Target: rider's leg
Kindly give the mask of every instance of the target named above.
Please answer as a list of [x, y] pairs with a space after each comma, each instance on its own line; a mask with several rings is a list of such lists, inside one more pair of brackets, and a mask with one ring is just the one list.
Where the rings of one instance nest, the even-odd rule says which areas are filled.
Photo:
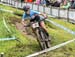
[[47, 32], [47, 31], [44, 21], [41, 21], [39, 20], [42, 20], [43, 17], [40, 17], [38, 14], [37, 17], [36, 15], [34, 19], [41, 22], [40, 23], [40, 24], [42, 27], [43, 29], [44, 27], [44, 31], [45, 30], [47, 35], [49, 36]]
[[43, 20], [42, 22], [41, 20], [40, 24], [42, 27], [42, 29], [43, 27], [45, 31], [48, 36], [50, 35], [48, 34], [46, 26]]

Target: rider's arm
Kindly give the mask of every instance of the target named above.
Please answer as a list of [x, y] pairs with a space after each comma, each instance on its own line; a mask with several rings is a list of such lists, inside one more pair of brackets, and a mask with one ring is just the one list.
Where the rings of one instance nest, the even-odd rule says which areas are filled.
[[[44, 13], [42, 13], [35, 11], [34, 11], [36, 15], [38, 14], [44, 16], [46, 19], [47, 17], [48, 16]], [[32, 9], [32, 11], [33, 11], [33, 10]]]
[[22, 19], [21, 23], [24, 25], [25, 25], [24, 21], [26, 17], [26, 16], [25, 12], [22, 17]]
[[24, 20], [23, 18], [21, 22], [24, 26], [25, 25]]
[[43, 17], [47, 18], [47, 15], [44, 13], [40, 13], [40, 15], [45, 16]]

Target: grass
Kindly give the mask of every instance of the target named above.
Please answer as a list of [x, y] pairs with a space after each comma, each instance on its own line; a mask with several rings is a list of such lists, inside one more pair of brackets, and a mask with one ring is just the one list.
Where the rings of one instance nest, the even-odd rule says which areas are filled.
[[[54, 46], [58, 44], [62, 43], [75, 38], [75, 36], [70, 34], [65, 31], [64, 31], [61, 29], [51, 24], [48, 24], [48, 21], [47, 23], [48, 27], [46, 28], [50, 28], [48, 30], [50, 34], [53, 38], [52, 39], [52, 46]], [[75, 57], [75, 53], [74, 55], [75, 51], [75, 47], [74, 49], [75, 45], [74, 46], [75, 42], [73, 42], [69, 44], [64, 46], [64, 47], [59, 48], [53, 51], [51, 51], [47, 53], [43, 54], [37, 57]], [[74, 31], [74, 26], [75, 27], [74, 25], [67, 22], [61, 21], [63, 20], [53, 19], [55, 18], [51, 19], [50, 17], [51, 20], [66, 27]], [[72, 25], [73, 27], [71, 27]]]
[[0, 8], [12, 11], [15, 13], [13, 14], [20, 15], [20, 17], [23, 13], [23, 11], [18, 9], [15, 9], [10, 6], [7, 6], [0, 4]]
[[[52, 42], [53, 43], [53, 45], [60, 44], [61, 43], [69, 40], [74, 38], [74, 35], [73, 35], [53, 25], [53, 24], [50, 24], [51, 23], [47, 24], [49, 26], [47, 27], [49, 33], [52, 36], [52, 41], [54, 41]], [[47, 22], [48, 23], [48, 22]]]
[[75, 31], [75, 30], [74, 27], [75, 29], [75, 24], [70, 23], [65, 21], [60, 20], [62, 19], [50, 18], [51, 20], [63, 26], [68, 28], [73, 31]]
[[[19, 17], [19, 16], [8, 13], [4, 12], [0, 12], [2, 15], [0, 15], [1, 16], [0, 21], [0, 26], [1, 24], [0, 29], [0, 30], [2, 34], [0, 34], [0, 38], [8, 37], [11, 36], [11, 35], [12, 34], [16, 36], [16, 38], [20, 41], [13, 40], [15, 41], [1, 41], [1, 42], [0, 46], [1, 44], [0, 48], [0, 52], [5, 52], [5, 56], [7, 57], [14, 56], [14, 57], [23, 56], [24, 53], [24, 56], [35, 52], [39, 50], [40, 50], [39, 46], [36, 40], [34, 38], [34, 40], [29, 38], [27, 35], [23, 35], [21, 32], [16, 29], [15, 25], [11, 23], [11, 24], [8, 23], [12, 20], [9, 20], [13, 17], [17, 19], [21, 19], [21, 17]], [[11, 29], [12, 33], [10, 34], [11, 33], [8, 33], [8, 32], [5, 28], [3, 24], [2, 16], [6, 18], [5, 19], [9, 28]], [[24, 50], [22, 52], [22, 54], [20, 50]], [[12, 51], [11, 53], [9, 52]], [[13, 27], [13, 25], [14, 25], [14, 26]], [[14, 33], [15, 34], [13, 34], [13, 33]], [[35, 43], [34, 44], [34, 42], [35, 42]], [[9, 45], [9, 43], [10, 43], [10, 44]], [[17, 50], [17, 51], [16, 52], [16, 50]], [[9, 56], [9, 54], [10, 54], [10, 55]], [[17, 55], [14, 55], [15, 54]]]
[[75, 47], [74, 49], [75, 45], [74, 46], [75, 42], [73, 42], [63, 47], [57, 49], [49, 52], [45, 54], [43, 54], [37, 57], [75, 57], [75, 53], [74, 55], [75, 51]]
[[[13, 40], [15, 41], [1, 41], [0, 52], [5, 52], [5, 57], [25, 57], [27, 55], [34, 53], [41, 50], [40, 49], [40, 48], [36, 40], [37, 39], [34, 39], [30, 37], [26, 36], [28, 35], [24, 35], [19, 31], [18, 31], [13, 23], [8, 23], [12, 21], [10, 20], [11, 18], [14, 19], [11, 17], [15, 17], [18, 21], [20, 19], [21, 21], [21, 17], [16, 15], [4, 12], [3, 11], [3, 16], [4, 16], [8, 26], [10, 28], [12, 32], [11, 34], [9, 33], [7, 31], [4, 26], [2, 22], [2, 15], [0, 15], [1, 19], [0, 17], [0, 32], [3, 32], [0, 34], [0, 38], [12, 36], [10, 35], [12, 34], [16, 36], [16, 38], [20, 41]], [[48, 31], [52, 38], [51, 43], [52, 46], [54, 46], [61, 43], [65, 42], [74, 38], [74, 35], [70, 34], [67, 32], [57, 27], [50, 23], [46, 22], [47, 28]], [[55, 57], [65, 57], [68, 55], [64, 55], [64, 53], [69, 54], [70, 54], [70, 56], [74, 57], [75, 50], [74, 46], [75, 47], [74, 43], [75, 42], [71, 43], [65, 46], [54, 51], [49, 52], [48, 55], [48, 56]], [[66, 23], [63, 21], [50, 18], [52, 20], [70, 29], [74, 31], [74, 25], [67, 22]], [[4, 8], [11, 10], [15, 12], [16, 9], [11, 7], [5, 6], [5, 7], [2, 5], [0, 5], [0, 7], [6, 9]], [[20, 9], [19, 12], [22, 12]], [[40, 56], [40, 57], [44, 57], [42, 56], [44, 55]], [[71, 28], [72, 25], [73, 28]]]

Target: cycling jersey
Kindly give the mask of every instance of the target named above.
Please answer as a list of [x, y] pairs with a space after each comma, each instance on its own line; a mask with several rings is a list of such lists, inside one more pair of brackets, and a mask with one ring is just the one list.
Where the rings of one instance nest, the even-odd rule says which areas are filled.
[[39, 14], [41, 13], [33, 10], [30, 10], [30, 14], [26, 14], [24, 11], [22, 18], [22, 19], [26, 20], [24, 19], [27, 19], [29, 16], [31, 20], [31, 17], [35, 15], [35, 14]]

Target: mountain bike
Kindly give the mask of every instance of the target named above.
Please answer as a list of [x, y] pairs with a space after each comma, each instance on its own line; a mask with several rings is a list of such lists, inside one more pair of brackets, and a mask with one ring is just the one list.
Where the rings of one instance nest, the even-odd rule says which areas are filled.
[[43, 29], [42, 26], [40, 24], [40, 20], [39, 22], [35, 21], [34, 22], [30, 22], [29, 27], [30, 25], [32, 29], [37, 37], [37, 40], [42, 50], [47, 49], [45, 48], [50, 48], [51, 45], [50, 44], [51, 37], [47, 35], [49, 34], [46, 34], [49, 32], [45, 31], [44, 27]]

